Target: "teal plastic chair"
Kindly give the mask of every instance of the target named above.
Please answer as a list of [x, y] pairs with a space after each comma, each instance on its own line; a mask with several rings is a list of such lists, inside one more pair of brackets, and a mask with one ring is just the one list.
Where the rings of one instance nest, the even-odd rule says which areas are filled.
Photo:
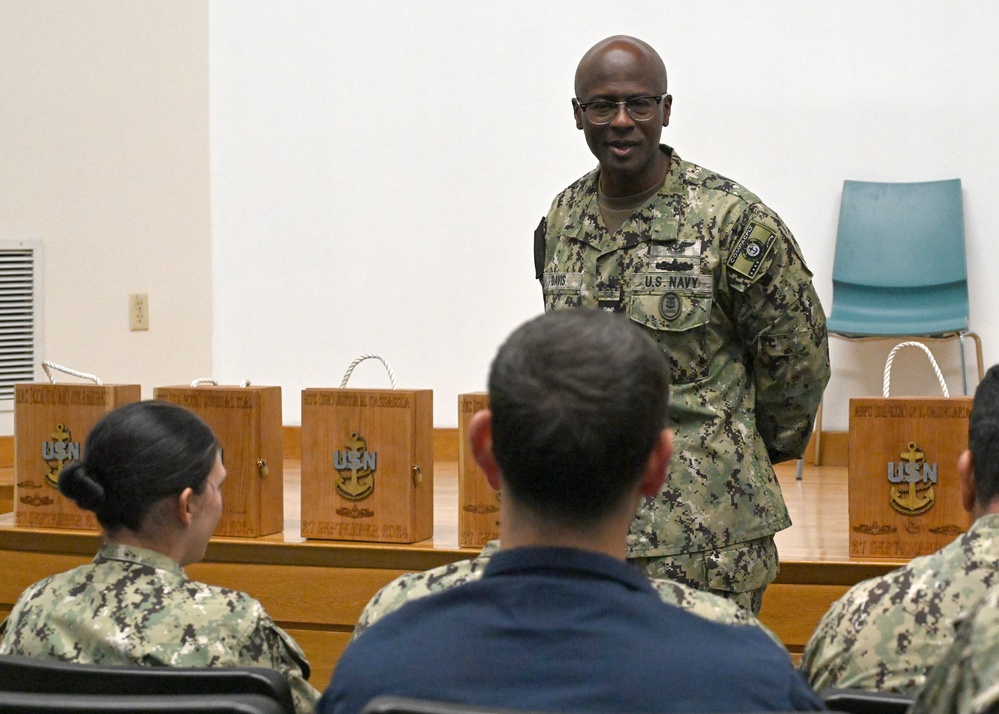
[[[852, 340], [862, 340], [907, 337], [928, 340], [959, 339], [963, 392], [967, 395], [965, 336], [975, 341], [979, 380], [983, 377], [981, 338], [969, 329], [969, 309], [961, 179], [914, 183], [895, 183], [844, 181], [833, 268], [833, 301], [827, 324], [830, 336]], [[816, 431], [821, 435], [821, 404], [817, 417]], [[819, 451], [817, 447], [815, 464], [819, 464]]]

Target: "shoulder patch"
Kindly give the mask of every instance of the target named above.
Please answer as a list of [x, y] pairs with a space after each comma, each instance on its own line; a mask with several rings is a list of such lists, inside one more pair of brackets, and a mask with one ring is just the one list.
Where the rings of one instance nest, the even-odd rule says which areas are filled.
[[769, 228], [759, 223], [750, 222], [740, 238], [727, 263], [728, 267], [734, 271], [748, 278], [753, 279], [757, 276], [776, 239], [776, 234]]

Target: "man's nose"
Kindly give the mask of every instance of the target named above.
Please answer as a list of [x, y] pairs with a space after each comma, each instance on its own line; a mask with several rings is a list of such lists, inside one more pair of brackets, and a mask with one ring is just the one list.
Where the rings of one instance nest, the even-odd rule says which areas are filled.
[[635, 123], [634, 120], [627, 111], [627, 107], [625, 103], [618, 104], [616, 113], [610, 123], [613, 126], [624, 128], [628, 128]]

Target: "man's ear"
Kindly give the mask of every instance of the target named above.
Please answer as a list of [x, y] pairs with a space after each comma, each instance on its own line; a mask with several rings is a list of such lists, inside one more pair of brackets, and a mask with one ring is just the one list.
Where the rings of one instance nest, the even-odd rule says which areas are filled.
[[576, 126], [578, 130], [583, 130], [583, 112], [575, 98], [572, 98], [572, 103], [574, 118]]
[[194, 506], [193, 500], [194, 494], [192, 487], [187, 487], [180, 494], [171, 500], [171, 507], [175, 516], [185, 527], [190, 526], [193, 518]]
[[970, 450], [966, 450], [958, 457], [957, 469], [962, 500], [962, 504], [966, 511], [973, 514], [974, 510], [976, 497], [976, 483], [972, 458]]
[[672, 96], [668, 94], [662, 99], [663, 111], [663, 118], [662, 127], [668, 127], [671, 114], [671, 108]]
[[500, 471], [493, 452], [492, 443], [492, 418], [491, 411], [487, 409], [475, 413], [469, 423], [468, 430], [470, 444], [474, 458], [485, 474], [490, 487], [499, 492], [501, 486]]
[[671, 430], [663, 428], [649, 455], [640, 483], [640, 490], [643, 496], [650, 498], [659, 494], [667, 478], [667, 471], [673, 448], [673, 435]]

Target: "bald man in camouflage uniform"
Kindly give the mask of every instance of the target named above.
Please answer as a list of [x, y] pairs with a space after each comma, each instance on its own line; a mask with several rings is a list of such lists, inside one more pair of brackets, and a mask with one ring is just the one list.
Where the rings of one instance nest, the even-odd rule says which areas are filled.
[[625, 313], [660, 344], [671, 361], [675, 450], [666, 486], [639, 514], [629, 536], [628, 555], [654, 578], [666, 578], [723, 595], [758, 614], [766, 586], [776, 577], [779, 563], [772, 535], [791, 523], [771, 464], [800, 457], [810, 437], [814, 416], [829, 374], [826, 320], [797, 243], [781, 219], [752, 193], [735, 182], [685, 160], [658, 140], [672, 110], [663, 61], [647, 43], [624, 36], [608, 38], [587, 52], [577, 69], [573, 107], [577, 125], [600, 165], [557, 196], [535, 235], [535, 263], [547, 310], [587, 306]]
[[274, 623], [258, 601], [243, 593], [190, 580], [178, 563], [166, 555], [146, 549], [110, 543], [102, 547], [92, 563], [34, 583], [21, 595], [7, 619], [0, 626], [0, 653], [93, 664], [186, 667], [265, 667], [277, 670], [288, 679], [298, 714], [313, 713], [320, 694], [307, 683], [310, 668], [305, 655], [295, 641]]
[[961, 621], [953, 644], [940, 661], [929, 674], [911, 710], [912, 714], [982, 714], [999, 710], [999, 590], [992, 590], [972, 613]]
[[[379, 590], [362, 612], [351, 639], [356, 639], [377, 621], [411, 601], [467, 583], [480, 579], [492, 555], [499, 550], [500, 541], [490, 541], [476, 558], [458, 561], [423, 572], [409, 573], [397, 578]], [[650, 580], [653, 587], [665, 603], [678, 607], [706, 619], [725, 624], [755, 626], [761, 629], [776, 642], [783, 646], [782, 642], [751, 613], [730, 600], [667, 580]]]
[[957, 621], [977, 605], [991, 587], [999, 585], [999, 366], [993, 366], [975, 392], [970, 424], [970, 447], [958, 460], [959, 482], [965, 507], [975, 519], [969, 531], [936, 553], [914, 559], [907, 565], [888, 574], [859, 583], [838, 600], [824, 616], [805, 649], [800, 669], [816, 690], [831, 687], [910, 692], [920, 689], [930, 669], [937, 663], [953, 640]]

